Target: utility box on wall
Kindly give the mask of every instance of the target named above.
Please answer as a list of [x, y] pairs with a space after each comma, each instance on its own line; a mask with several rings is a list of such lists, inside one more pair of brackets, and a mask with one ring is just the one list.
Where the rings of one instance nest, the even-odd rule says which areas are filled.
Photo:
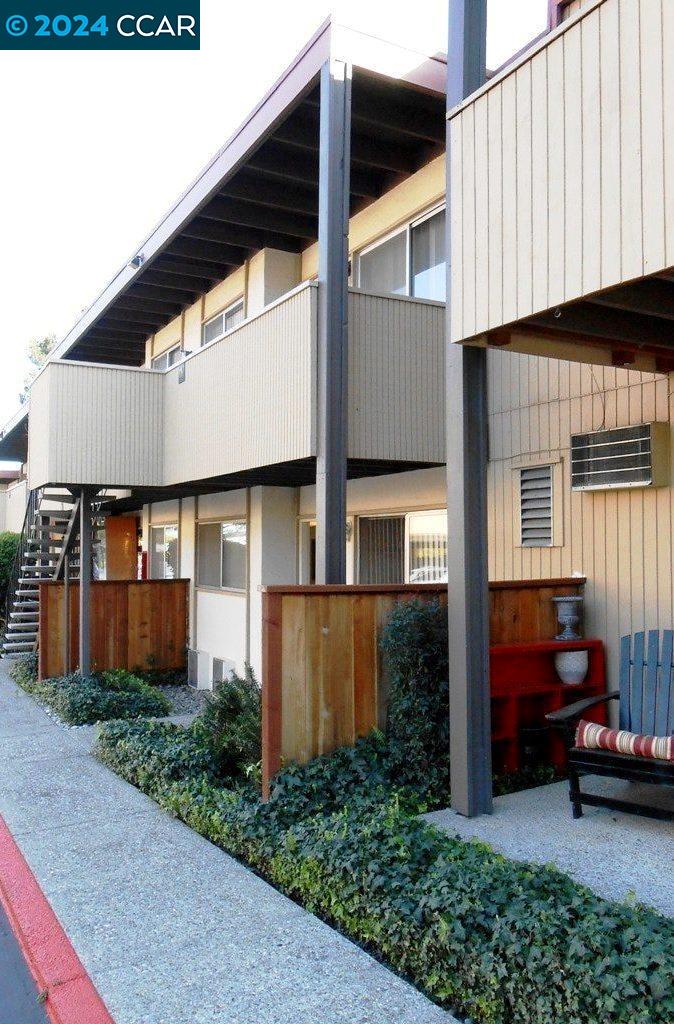
[[651, 422], [638, 425], [571, 435], [571, 478], [572, 490], [580, 491], [668, 486], [670, 479], [670, 424], [665, 422]]

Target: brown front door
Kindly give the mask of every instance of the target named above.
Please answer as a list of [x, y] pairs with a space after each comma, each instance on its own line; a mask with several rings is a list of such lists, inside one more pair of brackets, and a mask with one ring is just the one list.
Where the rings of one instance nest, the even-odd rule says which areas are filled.
[[136, 579], [138, 574], [138, 516], [108, 516], [105, 521], [106, 559], [106, 579], [111, 580], [125, 580]]

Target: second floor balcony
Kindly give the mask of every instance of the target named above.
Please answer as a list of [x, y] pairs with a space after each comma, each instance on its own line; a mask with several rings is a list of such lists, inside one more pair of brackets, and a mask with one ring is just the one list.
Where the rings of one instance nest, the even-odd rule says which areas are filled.
[[650, 371], [671, 372], [674, 367], [671, 321], [674, 307], [674, 47], [674, 5], [668, 0], [592, 0], [568, 9], [569, 17], [450, 113], [452, 272], [452, 340]]
[[[29, 481], [31, 488], [57, 484], [139, 489], [187, 488], [197, 480], [225, 488], [263, 483], [294, 485], [313, 482], [316, 456], [318, 287], [309, 281], [165, 372], [56, 359], [45, 367], [31, 389], [29, 428]], [[444, 305], [437, 302], [349, 291], [348, 473], [357, 476], [444, 463]]]

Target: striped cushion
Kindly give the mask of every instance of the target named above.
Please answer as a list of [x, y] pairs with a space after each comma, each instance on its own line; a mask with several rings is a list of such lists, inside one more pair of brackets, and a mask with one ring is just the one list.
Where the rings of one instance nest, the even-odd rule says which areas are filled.
[[577, 728], [575, 740], [576, 747], [582, 748], [603, 749], [631, 755], [674, 762], [674, 736], [664, 737], [657, 737], [640, 735], [623, 730], [614, 730], [592, 722], [580, 720]]

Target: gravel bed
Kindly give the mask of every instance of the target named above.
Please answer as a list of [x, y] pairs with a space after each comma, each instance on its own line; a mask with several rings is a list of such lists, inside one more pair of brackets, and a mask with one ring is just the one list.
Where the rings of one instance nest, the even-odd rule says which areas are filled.
[[161, 690], [172, 703], [172, 715], [194, 715], [199, 713], [202, 709], [206, 701], [206, 691], [196, 689], [187, 685], [167, 685], [160, 687]]

